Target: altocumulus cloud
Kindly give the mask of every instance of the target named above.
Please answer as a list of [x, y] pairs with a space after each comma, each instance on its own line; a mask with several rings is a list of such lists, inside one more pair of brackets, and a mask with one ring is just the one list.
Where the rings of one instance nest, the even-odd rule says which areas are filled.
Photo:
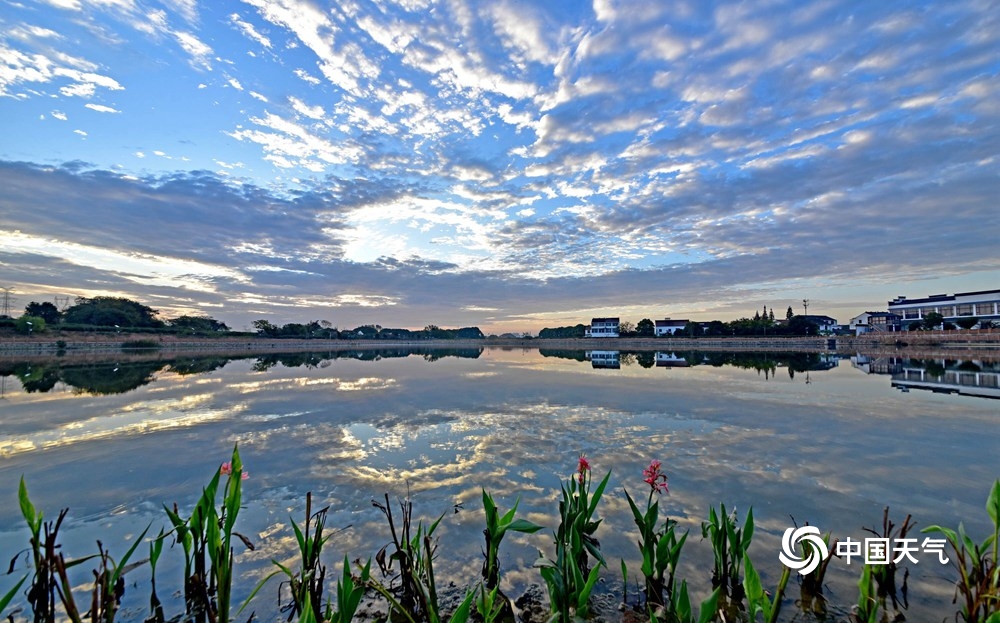
[[[996, 173], [1000, 148], [1000, 15], [987, 0], [898, 4], [859, 2], [695, 2], [493, 3], [482, 12], [473, 3], [323, 6], [298, 0], [200, 5], [191, 1], [149, 14], [128, 0], [117, 11], [83, 0], [42, 12], [13, 6], [8, 33], [0, 37], [0, 111], [11, 127], [0, 170], [0, 230], [11, 242], [0, 250], [9, 284], [23, 292], [133, 295], [172, 311], [208, 310], [237, 324], [264, 314], [286, 322], [327, 316], [341, 324], [377, 321], [384, 325], [463, 324], [534, 328], [606, 313], [716, 317], [809, 297], [846, 313], [880, 305], [899, 290], [956, 282], [980, 289], [998, 287], [1000, 226], [992, 212], [1000, 187]], [[63, 125], [43, 121], [72, 118], [85, 142]], [[155, 164], [141, 154], [169, 154]]]

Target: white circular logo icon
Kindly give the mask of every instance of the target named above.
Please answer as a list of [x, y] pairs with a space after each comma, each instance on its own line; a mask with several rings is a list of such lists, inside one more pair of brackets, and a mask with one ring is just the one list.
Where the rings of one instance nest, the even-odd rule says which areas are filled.
[[[807, 575], [815, 570], [823, 560], [829, 556], [828, 548], [822, 537], [819, 529], [814, 526], [805, 526], [797, 528], [787, 528], [782, 537], [782, 550], [779, 554], [779, 560], [789, 568], [797, 571], [802, 575]], [[808, 557], [800, 558], [797, 553], [797, 546], [800, 542], [807, 543], [812, 547], [805, 547]]]

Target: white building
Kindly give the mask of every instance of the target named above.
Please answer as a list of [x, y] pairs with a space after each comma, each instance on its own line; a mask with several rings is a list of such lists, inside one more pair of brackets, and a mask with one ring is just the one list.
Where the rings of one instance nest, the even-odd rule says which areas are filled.
[[594, 351], [585, 351], [585, 358], [591, 362], [593, 368], [620, 369], [620, 351]]
[[689, 321], [690, 320], [672, 320], [669, 318], [661, 320], [655, 320], [654, 326], [655, 336], [674, 335], [682, 331]]
[[904, 325], [920, 322], [928, 314], [934, 312], [941, 314], [946, 322], [953, 322], [964, 317], [976, 317], [982, 320], [1000, 320], [1000, 289], [964, 293], [932, 295], [926, 298], [910, 299], [904, 296], [899, 296], [888, 302], [888, 311], [900, 316]]
[[610, 337], [615, 338], [620, 337], [620, 320], [617, 316], [612, 318], [593, 318], [589, 327], [585, 328], [585, 337]]
[[901, 330], [901, 318], [896, 314], [888, 312], [874, 312], [866, 311], [850, 320], [848, 327], [856, 336], [871, 332], [891, 332]]

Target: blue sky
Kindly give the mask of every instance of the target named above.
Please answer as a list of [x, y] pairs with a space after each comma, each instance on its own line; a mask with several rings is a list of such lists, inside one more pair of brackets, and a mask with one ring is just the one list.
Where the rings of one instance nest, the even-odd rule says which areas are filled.
[[551, 2], [392, 0], [341, 2], [274, 1], [0, 0], [0, 286], [13, 288], [18, 306], [59, 296], [128, 296], [160, 310], [165, 317], [206, 313], [240, 329], [259, 317], [281, 324], [323, 319], [345, 328], [368, 322], [403, 327], [478, 325], [489, 331], [524, 331], [588, 321], [590, 317], [732, 319], [766, 307], [830, 314], [843, 322], [894, 297], [1000, 288], [1000, 6], [996, 1], [902, 2], [779, 0], [752, 2]]

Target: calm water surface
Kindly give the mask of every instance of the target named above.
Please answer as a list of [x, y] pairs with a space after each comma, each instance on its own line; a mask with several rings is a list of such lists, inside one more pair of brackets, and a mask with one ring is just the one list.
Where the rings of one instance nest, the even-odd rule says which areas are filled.
[[[703, 597], [709, 587], [711, 548], [700, 536], [700, 521], [721, 501], [742, 515], [752, 505], [758, 527], [750, 553], [768, 586], [778, 581], [780, 536], [786, 527], [807, 522], [840, 538], [865, 539], [864, 527], [880, 527], [885, 506], [898, 524], [910, 513], [919, 525], [963, 523], [981, 541], [991, 526], [984, 508], [989, 486], [1000, 474], [1000, 400], [994, 399], [998, 366], [988, 363], [869, 361], [800, 355], [796, 357], [712, 355], [741, 365], [710, 365], [692, 354], [652, 354], [548, 352], [497, 349], [360, 358], [292, 355], [283, 358], [52, 366], [12, 364], [3, 368], [0, 431], [0, 552], [5, 562], [26, 546], [27, 536], [16, 502], [17, 481], [23, 474], [36, 507], [52, 518], [65, 506], [71, 510], [62, 540], [69, 557], [93, 554], [97, 537], [119, 555], [150, 521], [153, 533], [167, 524], [161, 505], [176, 503], [186, 510], [237, 442], [249, 475], [237, 529], [251, 538], [257, 551], [238, 553], [238, 599], [245, 597], [275, 559], [292, 563], [294, 543], [289, 516], [301, 522], [306, 491], [332, 510], [328, 526], [345, 528], [329, 542], [327, 564], [335, 568], [343, 556], [368, 558], [390, 539], [372, 499], [411, 494], [418, 515], [428, 521], [445, 512], [437, 571], [463, 585], [479, 577], [483, 521], [481, 487], [491, 491], [503, 510], [521, 496], [520, 516], [554, 528], [560, 480], [571, 474], [581, 453], [588, 455], [598, 478], [611, 469], [611, 483], [599, 513], [606, 518], [598, 535], [612, 569], [605, 574], [605, 591], [620, 591], [619, 557], [637, 574], [636, 535], [622, 488], [644, 497], [641, 469], [653, 458], [663, 460], [671, 490], [661, 505], [690, 532], [680, 575]], [[910, 620], [940, 620], [951, 614], [951, 570], [928, 555], [910, 567]], [[533, 536], [509, 535], [502, 549], [506, 590], [514, 597], [541, 578], [531, 566], [540, 549], [551, 552], [551, 535], [546, 531]], [[856, 600], [860, 565], [833, 560], [827, 580], [836, 611]], [[125, 617], [141, 621], [148, 598], [146, 567], [129, 576], [141, 587], [126, 594]], [[180, 589], [181, 552], [165, 550], [158, 572], [158, 585]], [[259, 618], [276, 621], [277, 582], [253, 603]], [[22, 573], [0, 577], [2, 595]], [[175, 594], [167, 609], [183, 610]], [[789, 600], [785, 619], [796, 612]]]

